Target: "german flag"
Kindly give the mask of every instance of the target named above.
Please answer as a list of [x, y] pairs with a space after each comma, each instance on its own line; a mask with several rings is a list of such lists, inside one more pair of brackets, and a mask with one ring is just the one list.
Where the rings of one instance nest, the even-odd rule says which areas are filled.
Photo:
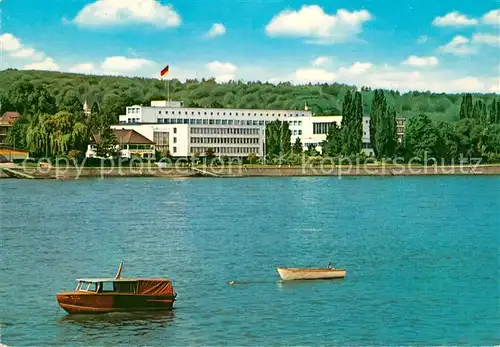
[[163, 77], [164, 75], [168, 74], [169, 70], [169, 65], [167, 65], [161, 72], [161, 76]]

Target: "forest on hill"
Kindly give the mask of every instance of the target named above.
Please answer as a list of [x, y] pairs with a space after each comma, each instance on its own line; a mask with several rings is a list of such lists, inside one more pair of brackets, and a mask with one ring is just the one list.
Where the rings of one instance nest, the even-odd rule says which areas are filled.
[[[258, 82], [231, 81], [227, 83], [218, 83], [213, 79], [179, 81], [174, 79], [170, 81], [170, 99], [184, 101], [186, 106], [210, 107], [215, 106], [245, 108], [284, 109], [303, 109], [306, 102], [315, 115], [341, 115], [343, 98], [348, 91], [354, 92], [358, 87], [342, 84], [319, 84], [293, 85], [289, 83], [274, 84]], [[166, 99], [167, 91], [165, 81], [151, 78], [134, 78], [114, 76], [99, 76], [43, 71], [22, 71], [10, 69], [0, 72], [0, 97], [2, 101], [2, 111], [9, 107], [6, 95], [16, 83], [30, 83], [35, 87], [43, 85], [54, 98], [57, 105], [71, 103], [79, 100], [82, 104], [86, 99], [90, 106], [96, 103], [102, 108], [108, 108], [116, 119], [119, 114], [123, 114], [126, 106], [136, 104], [149, 105], [151, 100]], [[397, 91], [385, 90], [385, 94], [388, 104], [394, 107], [399, 117], [408, 118], [424, 113], [434, 121], [454, 122], [459, 120], [460, 107], [463, 95], [425, 92], [411, 92], [402, 94]], [[368, 87], [361, 87], [364, 114], [369, 116], [375, 91]], [[474, 99], [480, 99], [488, 106], [495, 97], [495, 94], [474, 94]]]
[[[359, 88], [342, 84], [293, 85], [286, 83], [275, 85], [267, 83], [238, 81], [220, 84], [213, 79], [207, 80], [170, 81], [170, 99], [183, 101], [187, 107], [225, 107], [279, 109], [301, 109], [307, 104], [315, 115], [343, 115], [342, 123], [330, 126], [326, 139], [322, 144], [322, 153], [317, 153], [314, 147], [305, 152], [308, 157], [355, 158], [362, 156], [362, 116], [370, 116], [370, 142], [378, 160], [401, 157], [408, 161], [416, 157], [421, 161], [430, 156], [440, 158], [444, 164], [463, 158], [480, 158], [489, 162], [500, 162], [500, 99], [494, 94], [436, 94], [428, 92], [411, 92], [403, 94], [390, 90], [373, 90], [368, 87]], [[62, 157], [81, 158], [92, 135], [98, 135], [103, 139], [97, 154], [103, 157], [112, 156], [115, 142], [110, 126], [118, 123], [118, 116], [124, 114], [126, 105], [149, 105], [152, 100], [165, 99], [166, 93], [165, 82], [155, 79], [84, 75], [52, 72], [5, 70], [0, 73], [0, 114], [6, 111], [17, 111], [23, 115], [12, 127], [6, 141], [8, 146], [27, 149], [35, 158], [45, 157], [58, 158]], [[291, 144], [291, 133], [287, 122], [276, 121], [269, 125], [266, 131], [267, 154], [294, 162], [303, 155], [301, 142]], [[404, 142], [397, 142], [396, 118], [407, 118]], [[88, 117], [84, 116], [83, 105], [86, 101], [91, 111]], [[198, 155], [210, 158], [214, 154], [212, 150]]]

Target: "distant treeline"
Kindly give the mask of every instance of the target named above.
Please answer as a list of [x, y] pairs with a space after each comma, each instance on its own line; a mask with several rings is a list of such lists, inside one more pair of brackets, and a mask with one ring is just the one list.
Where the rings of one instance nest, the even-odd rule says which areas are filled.
[[[221, 84], [213, 79], [170, 81], [170, 99], [183, 101], [187, 107], [226, 107], [280, 109], [303, 109], [306, 103], [315, 115], [338, 115], [344, 113], [345, 124], [330, 128], [323, 155], [334, 156], [358, 155], [361, 151], [359, 118], [366, 114], [372, 116], [371, 141], [377, 156], [388, 158], [398, 155], [409, 157], [427, 152], [449, 160], [463, 156], [480, 156], [491, 161], [500, 160], [500, 100], [496, 94], [439, 94], [427, 92], [411, 92], [403, 94], [390, 90], [373, 90], [368, 87], [359, 88], [343, 84], [321, 84], [293, 85], [289, 83], [274, 85], [270, 83], [233, 81]], [[166, 93], [165, 82], [155, 79], [84, 75], [54, 72], [30, 71], [19, 71], [10, 69], [0, 72], [0, 113], [7, 111], [17, 111], [24, 116], [16, 123], [8, 138], [8, 144], [17, 148], [26, 148], [35, 156], [81, 156], [91, 134], [100, 134], [108, 145], [113, 143], [112, 135], [109, 131], [109, 124], [117, 124], [119, 114], [124, 114], [126, 106], [137, 104], [148, 105], [152, 100], [165, 99]], [[405, 141], [401, 145], [395, 142], [395, 126], [394, 121], [396, 117], [407, 118]], [[85, 100], [92, 111], [89, 118], [83, 116], [83, 104]], [[269, 143], [285, 143], [280, 129], [280, 139], [267, 138]], [[299, 143], [286, 150], [291, 153], [299, 151]], [[279, 125], [267, 133], [277, 132]], [[307, 154], [315, 155], [312, 148]], [[104, 154], [108, 149], [102, 148]]]

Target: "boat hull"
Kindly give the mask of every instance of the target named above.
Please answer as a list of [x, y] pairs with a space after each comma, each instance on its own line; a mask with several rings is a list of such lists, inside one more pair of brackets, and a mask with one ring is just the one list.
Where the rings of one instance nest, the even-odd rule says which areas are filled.
[[340, 269], [311, 269], [289, 268], [279, 268], [278, 266], [277, 270], [282, 280], [286, 281], [291, 280], [310, 280], [331, 279], [344, 278], [346, 275], [346, 270]]
[[100, 293], [88, 293], [75, 292], [71, 293], [60, 293], [56, 295], [57, 300], [61, 308], [70, 314], [101, 313], [122, 312], [145, 311], [156, 311], [169, 310], [173, 309], [175, 298], [172, 296], [140, 295], [134, 294]]

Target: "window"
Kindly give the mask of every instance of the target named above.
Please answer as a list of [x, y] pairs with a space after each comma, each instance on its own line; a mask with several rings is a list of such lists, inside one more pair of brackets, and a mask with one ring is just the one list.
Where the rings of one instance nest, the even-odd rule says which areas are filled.
[[173, 147], [173, 153], [177, 153], [177, 147]]
[[302, 125], [302, 121], [298, 121], [298, 125], [301, 126]]
[[173, 133], [176, 134], [177, 133], [177, 129], [175, 126], [173, 129]]
[[214, 124], [214, 120], [212, 119], [210, 119], [209, 122], [209, 124], [213, 125]]
[[302, 130], [298, 130], [298, 135], [302, 135]]
[[173, 137], [173, 143], [177, 143], [177, 137]]
[[313, 123], [313, 134], [327, 134], [329, 129], [334, 123], [326, 122], [322, 122], [320, 123]]
[[159, 112], [160, 116], [161, 114], [161, 109]]
[[217, 119], [216, 122], [217, 125], [220, 125], [221, 124], [221, 120], [219, 119]]
[[259, 125], [262, 125], [260, 126], [264, 125], [264, 121], [260, 120], [262, 121], [259, 121]]

